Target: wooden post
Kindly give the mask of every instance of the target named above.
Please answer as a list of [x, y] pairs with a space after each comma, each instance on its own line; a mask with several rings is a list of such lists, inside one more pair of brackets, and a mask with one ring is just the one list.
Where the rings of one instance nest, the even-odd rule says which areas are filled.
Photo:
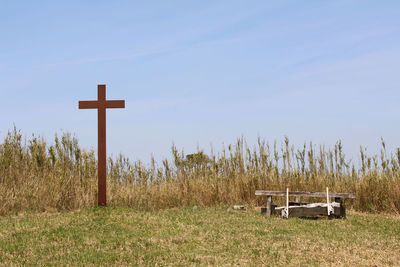
[[98, 96], [99, 108], [97, 108], [98, 114], [98, 206], [106, 206], [106, 146], [106, 113], [105, 104], [106, 98], [105, 85], [98, 85]]
[[266, 216], [269, 217], [271, 216], [272, 212], [272, 196], [267, 196], [266, 209]]
[[335, 202], [340, 203], [340, 212], [339, 216], [343, 218], [346, 218], [346, 212], [345, 208], [343, 204], [342, 198], [338, 197], [335, 197]]

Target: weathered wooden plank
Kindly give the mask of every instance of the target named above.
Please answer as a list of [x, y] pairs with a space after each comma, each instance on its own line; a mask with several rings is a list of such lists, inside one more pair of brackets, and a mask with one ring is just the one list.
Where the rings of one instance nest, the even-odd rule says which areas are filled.
[[307, 205], [311, 203], [307, 202], [293, 202], [289, 201], [289, 206], [294, 206]]
[[[326, 192], [296, 192], [292, 191], [294, 192], [289, 192], [289, 196], [304, 197], [321, 197], [325, 198], [326, 196]], [[256, 190], [255, 195], [260, 196], [286, 196], [286, 192], [284, 191], [272, 191], [260, 190]], [[355, 198], [355, 194], [351, 193], [329, 193], [329, 197], [338, 198]]]
[[[324, 216], [328, 216], [327, 205], [328, 204], [320, 203], [313, 203], [315, 204], [311, 204], [302, 206], [289, 206], [289, 217], [303, 217]], [[341, 214], [341, 210], [342, 206], [338, 203], [332, 203], [333, 205], [333, 214], [331, 214], [331, 216], [338, 217], [342, 217]], [[277, 207], [275, 210], [277, 214], [282, 213], [283, 215], [283, 212], [282, 212], [285, 208], [285, 206], [281, 207]]]
[[[328, 216], [326, 207], [315, 207], [311, 208], [299, 206], [298, 208], [290, 209], [289, 210], [289, 217], [303, 217], [322, 216]], [[339, 216], [340, 210], [340, 208], [336, 207], [334, 209], [334, 213], [331, 215], [335, 215]]]

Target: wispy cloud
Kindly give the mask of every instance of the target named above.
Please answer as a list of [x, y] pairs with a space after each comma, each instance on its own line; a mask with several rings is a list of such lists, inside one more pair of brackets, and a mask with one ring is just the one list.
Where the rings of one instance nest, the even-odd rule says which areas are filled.
[[190, 42], [181, 40], [181, 42], [175, 43], [161, 47], [151, 49], [131, 51], [126, 51], [122, 53], [111, 55], [104, 55], [75, 59], [40, 65], [43, 67], [51, 68], [63, 66], [68, 66], [81, 65], [95, 63], [114, 61], [123, 60], [128, 60], [143, 57], [157, 55], [174, 52], [180, 51], [189, 47], [192, 47], [208, 45], [213, 45], [236, 41], [241, 38], [235, 37], [229, 37], [227, 38], [218, 38], [203, 40], [198, 40]]
[[181, 106], [186, 106], [194, 103], [199, 101], [199, 98], [183, 98], [185, 97], [180, 98], [175, 97], [173, 98], [157, 98], [137, 100], [129, 101], [129, 106], [126, 107], [130, 109], [131, 109], [135, 112], [140, 113], [146, 113], [155, 111], [166, 110], [174, 108]]
[[131, 51], [127, 51], [123, 53], [112, 55], [95, 56], [91, 57], [84, 58], [80, 58], [64, 61], [53, 63], [45, 64], [44, 67], [55, 67], [71, 65], [81, 65], [85, 64], [111, 61], [122, 60], [133, 59], [141, 57], [150, 56], [165, 53], [171, 50], [167, 48], [156, 48], [154, 49], [145, 50]]

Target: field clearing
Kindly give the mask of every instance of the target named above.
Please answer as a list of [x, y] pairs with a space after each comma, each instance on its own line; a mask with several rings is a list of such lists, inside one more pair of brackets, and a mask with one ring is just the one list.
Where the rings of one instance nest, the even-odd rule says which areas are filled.
[[349, 211], [347, 220], [335, 219], [320, 219], [316, 220], [292, 218], [288, 220], [276, 217], [266, 218], [255, 211], [242, 212], [234, 211], [226, 206], [219, 207], [179, 208], [155, 211], [141, 211], [119, 207], [96, 208], [57, 213], [22, 213], [12, 216], [0, 217], [0, 264], [5, 266], [20, 265], [68, 265], [73, 266], [114, 265], [122, 266], [139, 265], [163, 266], [168, 265], [244, 265], [248, 266], [305, 265], [317, 265], [398, 266], [400, 262], [400, 216], [371, 215]]

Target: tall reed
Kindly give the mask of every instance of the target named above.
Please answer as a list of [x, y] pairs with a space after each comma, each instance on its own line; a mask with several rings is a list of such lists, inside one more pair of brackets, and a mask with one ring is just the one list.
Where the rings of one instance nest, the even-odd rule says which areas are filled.
[[[290, 190], [315, 191], [323, 191], [327, 185], [331, 192], [356, 192], [356, 200], [346, 201], [347, 205], [359, 211], [400, 213], [400, 148], [393, 154], [387, 153], [384, 140], [380, 155], [368, 155], [365, 148], [360, 148], [360, 164], [356, 166], [345, 157], [340, 140], [330, 149], [323, 146], [316, 146], [310, 142], [297, 149], [285, 138], [281, 145], [276, 142], [271, 144], [259, 137], [256, 147], [250, 148], [242, 136], [236, 143], [223, 147], [219, 153], [207, 155], [201, 151], [193, 154], [186, 155], [173, 146], [171, 160], [164, 159], [160, 165], [153, 158], [148, 166], [140, 161], [133, 162], [121, 155], [115, 158], [108, 158], [108, 200], [110, 205], [128, 206], [139, 209], [155, 209], [188, 205], [207, 205], [240, 203], [253, 204], [261, 204], [264, 200], [255, 196], [254, 191], [260, 189], [283, 190], [288, 186]], [[97, 182], [97, 161], [93, 150], [84, 150], [79, 146], [77, 138], [68, 133], [57, 135], [51, 145], [42, 138], [33, 135], [29, 138], [23, 138], [21, 132], [15, 128], [6, 135], [0, 146], [0, 215], [27, 210], [39, 211], [52, 210], [68, 210], [96, 206]]]

